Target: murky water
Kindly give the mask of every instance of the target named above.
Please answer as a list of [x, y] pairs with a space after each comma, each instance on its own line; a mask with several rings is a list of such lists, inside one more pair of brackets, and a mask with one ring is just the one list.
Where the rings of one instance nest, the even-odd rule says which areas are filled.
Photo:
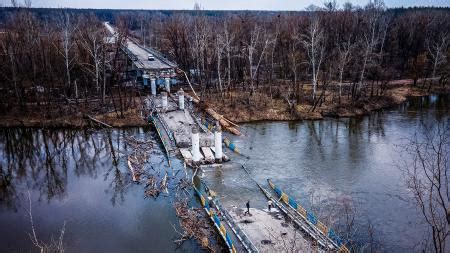
[[[126, 164], [126, 154], [131, 151], [124, 140], [124, 135], [154, 140], [153, 133], [145, 129], [115, 130], [110, 133], [101, 130], [93, 131], [18, 129], [0, 129], [0, 252], [36, 252], [29, 237], [31, 230], [30, 220], [27, 212], [29, 208], [28, 191], [31, 197], [32, 214], [38, 238], [48, 243], [53, 235], [56, 240], [65, 221], [64, 245], [67, 252], [173, 252], [177, 250], [181, 252], [191, 252], [200, 250], [195, 242], [185, 242], [178, 250], [173, 241], [179, 238], [170, 224], [178, 224], [173, 207], [173, 193], [154, 199], [144, 198], [144, 186], [133, 183]], [[148, 166], [160, 171], [169, 171], [166, 159], [157, 143]], [[171, 166], [176, 170], [182, 168], [181, 162], [175, 159]]]
[[[245, 163], [255, 180], [267, 187], [266, 179], [269, 178], [282, 189], [320, 216], [325, 224], [335, 223], [346, 224], [347, 213], [355, 217], [354, 224], [347, 235], [358, 241], [367, 242], [369, 224], [374, 228], [373, 242], [384, 251], [395, 252], [411, 252], [423, 237], [424, 230], [421, 218], [406, 189], [402, 174], [396, 165], [401, 147], [415, 132], [422, 122], [449, 121], [450, 96], [431, 96], [412, 99], [397, 108], [376, 112], [364, 117], [347, 119], [330, 119], [319, 121], [285, 122], [269, 122], [243, 125], [244, 138], [231, 137], [243, 154], [250, 156], [249, 161], [242, 156], [232, 155], [233, 161]], [[255, 207], [265, 208], [266, 200], [243, 170], [236, 166], [225, 167], [223, 172], [208, 171], [205, 177], [211, 188], [219, 192], [224, 203], [229, 207], [235, 205], [243, 207], [248, 198]]]

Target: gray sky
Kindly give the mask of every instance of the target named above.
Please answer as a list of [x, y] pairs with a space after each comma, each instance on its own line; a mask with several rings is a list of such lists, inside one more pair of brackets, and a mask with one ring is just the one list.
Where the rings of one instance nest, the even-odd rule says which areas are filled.
[[[323, 0], [244, 0], [32, 0], [32, 7], [56, 7], [91, 8], [129, 9], [193, 9], [194, 3], [197, 2], [205, 9], [220, 10], [303, 10], [311, 4], [322, 5]], [[387, 7], [394, 7], [429, 6], [441, 6], [450, 7], [450, 0], [385, 0]], [[345, 2], [349, 1], [356, 5], [365, 5], [369, 0], [336, 0], [340, 6]], [[0, 6], [10, 6], [10, 0], [0, 0]], [[23, 0], [16, 0], [20, 3], [23, 3]]]

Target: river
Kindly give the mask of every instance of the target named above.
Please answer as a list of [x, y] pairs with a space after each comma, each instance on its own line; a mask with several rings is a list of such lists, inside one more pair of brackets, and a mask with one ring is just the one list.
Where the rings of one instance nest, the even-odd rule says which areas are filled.
[[[28, 212], [30, 198], [33, 218], [39, 238], [46, 241], [57, 237], [61, 228], [65, 222], [64, 244], [67, 252], [189, 252], [200, 251], [195, 242], [186, 242], [179, 248], [172, 242], [180, 236], [172, 229], [172, 224], [178, 224], [173, 207], [173, 193], [154, 199], [144, 198], [144, 187], [131, 182], [125, 155], [129, 150], [123, 137], [132, 135], [142, 139], [152, 140], [155, 148], [151, 156], [149, 166], [162, 171], [170, 171], [160, 146], [156, 143], [155, 134], [151, 129], [144, 128], [107, 131], [102, 130], [36, 129], [0, 129], [0, 252], [15, 252], [30, 251], [33, 247], [29, 235], [31, 228]], [[412, 136], [421, 122], [449, 121], [449, 96], [431, 96], [422, 98], [415, 98], [396, 108], [372, 113], [368, 116], [348, 119], [329, 119], [317, 121], [252, 123], [242, 125], [243, 137], [231, 137], [249, 159], [231, 154], [234, 162], [245, 162], [255, 180], [265, 185], [265, 179], [270, 178], [285, 191], [324, 217], [329, 217], [329, 223], [342, 219], [342, 208], [337, 212], [328, 212], [339, 203], [348, 203], [347, 208], [355, 217], [352, 236], [355, 241], [364, 241], [368, 223], [373, 227], [375, 239], [385, 251], [408, 252], [422, 238], [424, 231], [420, 216], [411, 201], [402, 179], [402, 173], [394, 166], [401, 150], [399, 146]], [[265, 208], [265, 200], [248, 177], [242, 170], [229, 170], [225, 169], [221, 172], [213, 173], [206, 179], [226, 204], [242, 205], [246, 199], [252, 199], [252, 206]], [[172, 167], [176, 170], [183, 168], [180, 160], [172, 158]]]
[[[30, 198], [34, 223], [39, 240], [50, 242], [51, 238], [58, 238], [60, 230], [65, 222], [64, 246], [67, 252], [172, 252], [199, 251], [195, 242], [186, 242], [178, 249], [172, 240], [180, 238], [172, 227], [173, 223], [177, 228], [178, 222], [173, 207], [173, 193], [153, 199], [144, 198], [144, 185], [132, 183], [124, 154], [129, 153], [130, 149], [124, 140], [124, 136], [135, 136], [140, 139], [149, 139], [155, 141], [154, 132], [149, 129], [138, 129], [114, 130], [110, 132], [99, 130], [95, 131], [23, 129], [1, 129], [0, 133], [0, 252], [28, 252], [34, 248], [30, 240], [31, 226], [28, 212]], [[160, 146], [154, 142], [154, 151], [151, 155], [149, 164], [157, 170], [170, 171]], [[171, 164], [174, 169], [182, 168], [181, 161], [174, 159]]]
[[[418, 250], [415, 246], [422, 240], [425, 232], [421, 217], [406, 188], [402, 173], [397, 166], [406, 155], [402, 147], [411, 139], [422, 123], [444, 122], [449, 120], [450, 96], [413, 97], [405, 103], [395, 108], [374, 112], [367, 116], [354, 118], [291, 122], [263, 122], [243, 125], [242, 130], [245, 136], [240, 138], [230, 137], [243, 154], [251, 159], [236, 155], [232, 156], [234, 162], [244, 163], [256, 181], [267, 187], [266, 179], [270, 179], [278, 186], [308, 209], [313, 210], [325, 224], [341, 223], [340, 230], [349, 232], [343, 235], [363, 245], [370, 242], [382, 251], [395, 252], [409, 252]], [[231, 166], [220, 173], [208, 173], [206, 178], [211, 188], [221, 193], [222, 202], [229, 206], [243, 206], [247, 200], [251, 200], [253, 207], [266, 208], [266, 200], [248, 177], [244, 171], [237, 166]], [[342, 225], [353, 224], [348, 229]], [[369, 236], [369, 227], [374, 235]]]

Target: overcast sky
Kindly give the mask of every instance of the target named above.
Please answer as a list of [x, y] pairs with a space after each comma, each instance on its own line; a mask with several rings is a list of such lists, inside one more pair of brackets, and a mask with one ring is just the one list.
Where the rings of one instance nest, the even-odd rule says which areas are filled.
[[[323, 0], [247, 0], [32, 0], [32, 7], [54, 7], [91, 8], [129, 9], [193, 9], [194, 4], [197, 2], [205, 9], [218, 10], [303, 10], [311, 4], [322, 5]], [[387, 7], [394, 7], [429, 6], [441, 6], [450, 7], [450, 0], [385, 0]], [[345, 2], [350, 2], [356, 5], [365, 5], [369, 0], [336, 0], [340, 6]], [[10, 6], [10, 0], [0, 0], [0, 6]], [[18, 3], [23, 3], [23, 0], [17, 0]]]

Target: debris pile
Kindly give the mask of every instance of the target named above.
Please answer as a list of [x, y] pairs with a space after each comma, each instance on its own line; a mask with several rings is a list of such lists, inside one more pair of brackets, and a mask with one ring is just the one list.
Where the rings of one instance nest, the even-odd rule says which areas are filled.
[[193, 238], [200, 242], [201, 247], [211, 252], [220, 252], [220, 246], [210, 243], [214, 240], [209, 239], [214, 237], [215, 233], [211, 225], [202, 208], [189, 208], [188, 205], [187, 198], [185, 198], [175, 202], [174, 206], [176, 214], [180, 221], [180, 226], [183, 230], [183, 234], [174, 228], [176, 232], [180, 234], [181, 238], [174, 241], [179, 245], [180, 245], [186, 240]]
[[133, 181], [139, 182], [141, 176], [144, 172], [144, 165], [149, 160], [150, 154], [153, 149], [153, 144], [151, 141], [137, 140], [134, 136], [126, 137], [126, 143], [130, 146], [132, 150], [132, 154], [128, 155], [128, 166], [130, 170], [132, 177]]
[[165, 176], [161, 179], [159, 183], [158, 184], [158, 179], [159, 173], [156, 174], [156, 176], [151, 174], [147, 175], [147, 179], [145, 187], [145, 197], [150, 197], [154, 198], [158, 197], [161, 192], [163, 192], [167, 194], [169, 193], [168, 188], [168, 181], [169, 177], [167, 172], [165, 172]]
[[128, 165], [133, 181], [138, 183], [142, 181], [145, 182], [145, 197], [149, 197], [154, 198], [158, 197], [161, 192], [168, 193], [168, 183], [169, 179], [167, 171], [164, 171], [164, 175], [160, 180], [161, 170], [155, 170], [152, 166], [146, 169], [145, 166], [147, 163], [151, 153], [155, 153], [157, 151], [153, 147], [153, 142], [150, 140], [138, 140], [133, 136], [129, 136], [125, 138], [127, 144], [130, 148], [131, 152], [128, 153]]
[[149, 175], [147, 181], [145, 188], [145, 197], [151, 197], [156, 198], [159, 194], [159, 192], [156, 186], [157, 180], [157, 178], [153, 175]]

